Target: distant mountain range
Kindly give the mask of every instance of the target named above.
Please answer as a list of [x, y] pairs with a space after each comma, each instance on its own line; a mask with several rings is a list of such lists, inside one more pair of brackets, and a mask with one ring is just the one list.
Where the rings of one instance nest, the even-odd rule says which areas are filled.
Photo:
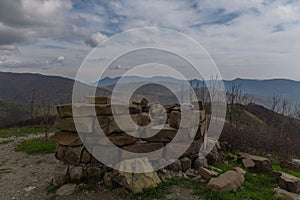
[[[39, 74], [33, 74], [23, 73], [25, 74], [14, 73], [0, 72], [0, 99], [23, 103], [29, 103], [33, 90], [37, 96], [37, 102], [41, 102], [44, 97], [51, 97], [52, 104], [66, 103], [71, 102], [71, 99], [74, 81], [73, 79], [56, 76], [47, 76]], [[239, 84], [243, 92], [243, 93], [251, 95], [256, 102], [265, 105], [268, 103], [268, 99], [274, 94], [279, 95], [293, 103], [300, 102], [300, 81], [296, 81], [284, 79], [258, 80], [239, 79], [233, 80], [225, 80], [224, 84], [227, 89], [231, 87], [232, 84]], [[134, 76], [130, 76], [128, 77], [123, 77], [121, 80], [120, 77], [113, 78], [107, 77], [96, 83], [89, 85], [81, 83], [83, 90], [89, 90], [91, 87], [96, 85], [101, 86], [101, 91], [109, 95], [114, 85], [119, 81], [122, 83], [133, 83], [150, 81], [157, 83], [167, 82], [168, 83], [180, 84], [183, 81], [169, 77], [161, 77], [159, 76], [151, 78], [146, 78]], [[198, 86], [203, 87], [203, 81], [193, 80], [190, 82], [194, 86], [199, 82]]]
[[[266, 105], [268, 104], [268, 100], [274, 95], [278, 95], [287, 100], [292, 104], [300, 102], [300, 81], [297, 81], [285, 79], [256, 80], [248, 79], [241, 79], [240, 78], [233, 80], [224, 80], [224, 85], [227, 90], [233, 85], [239, 85], [243, 93], [249, 95], [253, 97], [254, 101], [261, 104]], [[156, 83], [160, 83], [164, 82], [181, 84], [184, 81], [169, 77], [161, 77], [159, 76], [150, 78], [146, 78], [134, 76], [129, 76], [127, 77], [122, 77], [122, 79], [119, 77], [112, 78], [106, 77], [98, 82], [93, 83], [92, 85], [105, 86], [107, 87], [115, 85], [118, 81], [123, 84], [125, 83], [146, 82], [151, 81]], [[190, 82], [193, 87], [206, 87], [203, 85], [203, 81], [195, 80], [191, 80]], [[208, 85], [212, 81], [207, 81]]]
[[[72, 95], [74, 80], [72, 79], [56, 76], [47, 76], [39, 74], [21, 73], [16, 73], [0, 72], [0, 99], [7, 101], [15, 102], [19, 103], [28, 104], [30, 103], [32, 97], [34, 97], [34, 104], [44, 104], [50, 100], [51, 104], [54, 105], [66, 103], [70, 103], [72, 100]], [[80, 87], [82, 87], [82, 91], [88, 91], [93, 87], [83, 83], [79, 83]]]

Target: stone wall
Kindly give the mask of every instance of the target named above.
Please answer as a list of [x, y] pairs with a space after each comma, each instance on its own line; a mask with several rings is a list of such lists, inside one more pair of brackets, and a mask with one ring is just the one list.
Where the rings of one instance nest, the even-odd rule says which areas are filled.
[[[85, 132], [88, 137], [84, 138], [85, 142], [91, 145], [89, 149], [96, 152], [99, 144], [103, 145], [103, 138], [99, 137], [97, 130], [99, 124], [109, 140], [117, 146], [129, 152], [142, 153], [151, 152], [160, 149], [169, 143], [178, 132], [181, 114], [180, 105], [177, 104], [164, 106], [164, 109], [156, 105], [149, 106], [147, 101], [143, 99], [140, 103], [133, 103], [129, 106], [121, 105], [117, 106], [118, 112], [120, 119], [130, 117], [126, 114], [129, 109], [130, 116], [135, 123], [127, 125], [127, 132], [133, 133], [138, 132], [143, 132], [143, 126], [147, 126], [151, 122], [151, 118], [155, 119], [152, 128], [142, 134], [151, 134], [151, 131], [157, 131], [159, 124], [164, 124], [163, 128], [154, 136], [146, 138], [137, 138], [127, 134], [117, 125], [112, 115], [112, 111], [109, 99], [104, 97], [96, 97], [95, 104], [88, 103], [76, 104], [73, 108], [77, 111], [72, 110], [72, 104], [58, 106], [57, 109], [59, 115], [54, 126], [60, 131], [54, 134], [54, 138], [57, 145], [55, 156], [60, 161], [54, 171], [54, 176], [53, 183], [56, 185], [63, 185], [67, 180], [78, 181], [78, 182], [91, 179], [98, 179], [109, 185], [109, 179], [115, 171], [101, 163], [91, 155], [84, 146], [76, 130], [73, 117], [76, 117], [77, 125], [81, 132]], [[192, 110], [200, 114], [200, 124], [193, 142], [187, 150], [181, 155], [179, 159], [161, 171], [166, 174], [166, 171], [183, 172], [196, 170], [201, 166], [205, 164], [202, 158], [198, 158], [198, 154], [205, 137], [207, 128], [207, 122], [204, 109], [201, 101], [197, 102], [199, 106], [199, 110]], [[113, 148], [106, 156], [110, 159], [112, 164], [117, 163], [121, 160], [132, 159], [126, 154], [121, 154]], [[181, 130], [182, 138], [190, 139], [191, 128], [187, 125]], [[173, 148], [168, 150], [175, 152], [181, 150], [182, 143], [179, 141]], [[148, 161], [154, 166], [158, 159], [153, 158]], [[164, 120], [163, 113], [167, 110], [167, 118]], [[167, 152], [162, 152], [161, 159]], [[93, 117], [95, 110], [97, 116]], [[89, 101], [95, 97], [89, 97]], [[96, 120], [100, 123], [95, 124]]]

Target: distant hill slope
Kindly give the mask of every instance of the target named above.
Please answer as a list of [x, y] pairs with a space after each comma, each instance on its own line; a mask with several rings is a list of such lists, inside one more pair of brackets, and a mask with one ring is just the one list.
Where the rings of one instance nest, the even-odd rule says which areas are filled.
[[240, 85], [244, 93], [246, 93], [258, 99], [264, 100], [266, 104], [268, 100], [274, 94], [279, 95], [283, 98], [287, 99], [290, 103], [295, 103], [300, 101], [300, 81], [296, 81], [285, 79], [280, 79], [262, 80], [258, 80], [238, 79], [234, 79], [236, 80], [228, 81], [224, 81], [225, 87], [228, 88], [233, 84], [237, 84]]
[[[287, 100], [292, 104], [300, 102], [300, 81], [296, 81], [285, 79], [256, 80], [246, 79], [237, 79], [233, 80], [224, 80], [225, 89], [229, 89], [233, 84], [239, 85], [241, 87], [243, 94], [248, 94], [253, 97], [254, 102], [266, 106], [270, 106], [268, 101], [274, 94], [279, 95]], [[112, 78], [106, 77], [100, 81], [92, 85], [107, 86], [111, 87], [119, 81], [123, 84], [126, 83], [146, 82], [150, 80], [157, 83], [167, 83], [178, 84], [179, 88], [182, 83], [182, 80], [175, 79], [170, 77], [162, 77], [158, 76], [150, 78], [146, 78], [133, 76], [123, 77], [121, 82], [119, 77]], [[191, 85], [194, 87], [205, 87], [204, 82], [197, 80], [190, 80]], [[208, 85], [212, 81], [207, 81]]]
[[[74, 80], [67, 78], [56, 76], [47, 76], [39, 74], [19, 73], [14, 73], [0, 72], [0, 99], [8, 101], [18, 102], [20, 103], [29, 104], [32, 96], [33, 92], [35, 92], [35, 104], [42, 104], [50, 98], [52, 106], [53, 105], [65, 103], [70, 103], [72, 100], [72, 92], [73, 88]], [[80, 87], [82, 87], [82, 91], [86, 92], [91, 90], [92, 86], [80, 83]], [[106, 89], [100, 89], [96, 92], [102, 92]]]

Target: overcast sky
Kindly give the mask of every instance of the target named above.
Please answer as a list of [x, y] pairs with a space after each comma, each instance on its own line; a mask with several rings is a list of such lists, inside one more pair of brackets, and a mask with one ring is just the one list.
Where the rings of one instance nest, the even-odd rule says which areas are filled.
[[[108, 1], [94, 0], [0, 0], [0, 71], [23, 72], [32, 72], [59, 75], [70, 77], [74, 77], [83, 60], [89, 52], [103, 40], [128, 29], [146, 27], [164, 27], [183, 32], [197, 41], [207, 50], [218, 66], [224, 79], [245, 78], [259, 79], [284, 78], [300, 80], [300, 0], [201, 0], [197, 1], [167, 0], [156, 1], [132, 0], [121, 1], [117, 0]], [[117, 66], [116, 70], [123, 66]]]

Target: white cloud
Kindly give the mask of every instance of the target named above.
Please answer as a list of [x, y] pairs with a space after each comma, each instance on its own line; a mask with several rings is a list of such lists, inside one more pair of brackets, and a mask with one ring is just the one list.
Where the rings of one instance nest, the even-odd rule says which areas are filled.
[[55, 62], [63, 62], [65, 60], [64, 56], [58, 56], [55, 60]]
[[96, 47], [99, 43], [108, 38], [107, 37], [107, 36], [99, 32], [92, 34], [89, 39], [86, 40], [85, 43], [90, 46], [92, 47]]

